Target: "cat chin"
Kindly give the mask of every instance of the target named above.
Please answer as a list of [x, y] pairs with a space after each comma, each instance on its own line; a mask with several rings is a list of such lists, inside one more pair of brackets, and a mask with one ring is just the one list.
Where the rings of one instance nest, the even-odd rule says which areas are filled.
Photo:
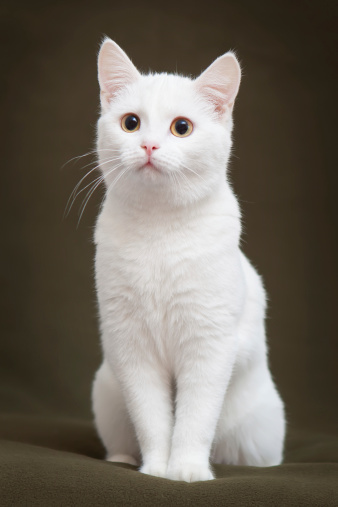
[[146, 163], [148, 164], [142, 165], [139, 169], [139, 171], [142, 171], [142, 173], [147, 174], [151, 174], [162, 173], [161, 169], [159, 168], [151, 162]]

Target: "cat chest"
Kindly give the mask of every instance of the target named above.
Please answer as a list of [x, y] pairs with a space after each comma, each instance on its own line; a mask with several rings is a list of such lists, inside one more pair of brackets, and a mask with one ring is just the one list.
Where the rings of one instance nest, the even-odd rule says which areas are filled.
[[128, 357], [130, 350], [137, 351], [140, 358], [145, 351], [153, 351], [162, 363], [174, 368], [175, 358], [181, 356], [176, 352], [181, 349], [182, 343], [190, 343], [197, 335], [212, 336], [215, 329], [226, 329], [228, 317], [236, 312], [234, 292], [237, 284], [235, 265], [220, 241], [216, 242], [207, 241], [199, 245], [186, 241], [179, 244], [155, 242], [139, 244], [134, 249], [129, 245], [125, 248], [100, 243], [97, 247], [96, 266], [96, 279], [101, 321], [103, 345], [105, 350], [111, 350], [115, 357]]
[[205, 311], [221, 304], [227, 305], [227, 298], [233, 299], [231, 287], [233, 285], [230, 279], [234, 270], [227, 263], [227, 255], [218, 248], [211, 249], [195, 248], [188, 244], [182, 244], [175, 248], [171, 244], [167, 248], [162, 244], [143, 244], [137, 248], [115, 249], [98, 246], [96, 264], [97, 286], [100, 306], [111, 314], [130, 316], [134, 319], [146, 321], [149, 326], [173, 327], [175, 323], [196, 313]]
[[198, 290], [198, 282], [195, 274], [202, 269], [202, 262], [189, 258], [182, 252], [165, 251], [165, 249], [149, 245], [149, 247], [132, 251], [120, 252], [110, 255], [106, 272], [110, 273], [106, 279], [109, 286], [109, 290], [113, 293], [124, 289], [129, 295], [129, 301], [137, 304], [148, 303], [149, 307], [166, 307], [177, 296], [189, 288]]

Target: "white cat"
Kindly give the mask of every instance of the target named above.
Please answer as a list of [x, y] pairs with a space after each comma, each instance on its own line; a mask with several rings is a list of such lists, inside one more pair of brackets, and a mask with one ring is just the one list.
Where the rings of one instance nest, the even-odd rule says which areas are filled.
[[151, 475], [190, 482], [214, 478], [209, 462], [239, 465], [269, 466], [281, 463], [285, 428], [284, 408], [269, 371], [265, 338], [265, 293], [259, 276], [239, 248], [241, 229], [238, 203], [226, 179], [226, 170], [231, 148], [232, 112], [240, 81], [240, 67], [233, 53], [225, 53], [196, 79], [167, 74], [141, 75], [121, 48], [109, 39], [102, 43], [98, 61], [102, 113], [98, 123], [98, 158], [107, 188], [106, 196], [96, 227], [96, 280], [100, 317], [104, 361], [96, 375], [93, 388], [93, 407], [97, 429], [106, 448], [108, 460], [141, 465], [140, 471]]

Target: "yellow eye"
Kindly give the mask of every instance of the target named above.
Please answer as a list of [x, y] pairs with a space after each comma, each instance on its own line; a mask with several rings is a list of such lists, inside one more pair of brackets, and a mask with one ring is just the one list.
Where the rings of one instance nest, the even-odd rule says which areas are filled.
[[137, 131], [140, 127], [140, 120], [138, 116], [134, 114], [130, 113], [128, 113], [122, 118], [121, 122], [121, 126], [124, 131], [130, 133]]
[[186, 137], [190, 135], [193, 129], [193, 126], [191, 121], [185, 118], [176, 118], [172, 123], [170, 129], [173, 135], [177, 137]]

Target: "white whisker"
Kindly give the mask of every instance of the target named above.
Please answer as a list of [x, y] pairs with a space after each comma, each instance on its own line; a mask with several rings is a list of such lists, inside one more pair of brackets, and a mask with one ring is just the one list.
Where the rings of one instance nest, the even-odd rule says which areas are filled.
[[99, 152], [106, 151], [113, 152], [117, 152], [120, 150], [108, 149], [94, 149], [84, 154], [77, 156], [74, 157], [65, 162], [60, 168], [61, 171], [66, 165], [75, 160], [78, 160], [87, 156], [95, 154]]
[[100, 175], [80, 190], [76, 194], [73, 199], [68, 209], [66, 217], [67, 216], [68, 216], [75, 201], [80, 194], [86, 189], [90, 186], [97, 181], [102, 178], [104, 178], [103, 175]]
[[[105, 179], [108, 176], [124, 164], [121, 163], [116, 166], [115, 166], [105, 175], [98, 178], [99, 179], [89, 191], [83, 201], [80, 207], [80, 213], [77, 225], [77, 228], [79, 224], [85, 209], [91, 197], [95, 191], [99, 186]], [[119, 176], [115, 179], [119, 179], [120, 175]]]
[[[65, 209], [64, 214], [64, 218], [69, 215], [71, 208], [75, 201], [77, 197], [82, 191], [82, 189], [78, 194], [77, 191], [78, 189], [86, 177], [98, 168], [114, 161], [118, 159], [117, 157], [113, 158], [105, 161], [98, 164], [85, 174], [74, 188], [68, 199]], [[89, 166], [87, 165], [88, 166], [84, 166], [84, 168]], [[71, 203], [69, 207], [69, 205], [70, 201]], [[88, 184], [86, 187], [83, 188], [87, 188]]]
[[193, 173], [200, 178], [206, 183], [207, 183], [205, 179], [199, 174], [189, 167], [185, 165], [182, 163], [181, 162], [182, 167], [183, 167], [189, 171]]
[[80, 207], [80, 211], [81, 210], [77, 224], [77, 229], [78, 227], [80, 222], [84, 211], [88, 202], [90, 198], [93, 194], [94, 192], [99, 186], [104, 179], [103, 175], [99, 180], [89, 192], [86, 197], [81, 206], [82, 206], [82, 211]]
[[123, 175], [127, 172], [130, 168], [127, 166], [117, 177], [108, 188], [107, 191], [107, 196], [111, 191], [112, 189]]
[[185, 174], [182, 171], [178, 170], [176, 174], [181, 176], [183, 180], [184, 180], [189, 188], [191, 188], [191, 185], [188, 179]]

